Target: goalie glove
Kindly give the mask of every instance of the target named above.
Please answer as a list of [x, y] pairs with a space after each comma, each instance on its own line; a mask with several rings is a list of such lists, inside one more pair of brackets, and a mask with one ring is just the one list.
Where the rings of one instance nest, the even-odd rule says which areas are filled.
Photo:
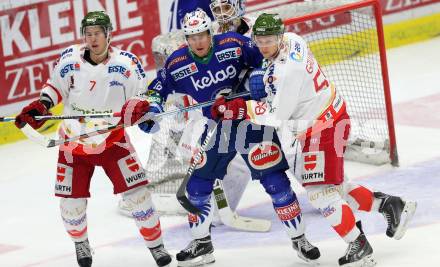
[[241, 120], [246, 118], [247, 110], [246, 102], [243, 98], [238, 98], [228, 101], [222, 96], [215, 101], [211, 108], [211, 115], [214, 120]]
[[31, 102], [28, 106], [24, 107], [20, 114], [16, 116], [15, 120], [15, 124], [17, 128], [21, 129], [23, 127], [27, 124], [29, 124], [32, 128], [37, 129], [41, 127], [44, 123], [47, 120], [37, 120], [36, 121], [35, 116], [41, 116], [52, 115], [48, 110], [48, 109], [45, 104], [39, 100], [38, 100]]

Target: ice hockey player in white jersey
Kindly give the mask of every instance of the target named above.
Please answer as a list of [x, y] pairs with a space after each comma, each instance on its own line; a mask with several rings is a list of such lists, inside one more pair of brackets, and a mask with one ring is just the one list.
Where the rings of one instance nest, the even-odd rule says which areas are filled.
[[[42, 89], [40, 98], [26, 106], [16, 118], [16, 125], [20, 128], [27, 124], [36, 129], [42, 126], [44, 122], [35, 120], [35, 116], [49, 114], [48, 110], [58, 103], [64, 102], [64, 114], [77, 115], [121, 111], [122, 119], [116, 118], [105, 120], [91, 120], [87, 121], [65, 120], [60, 127], [60, 135], [67, 137], [75, 136], [85, 132], [95, 130], [101, 126], [120, 123], [129, 124], [151, 109], [145, 100], [142, 105], [131, 106], [123, 104], [146, 87], [146, 75], [138, 58], [133, 54], [110, 46], [112, 25], [109, 16], [102, 11], [91, 11], [85, 16], [81, 23], [81, 33], [85, 43], [81, 45], [72, 45], [63, 51], [50, 77]], [[86, 214], [87, 200], [90, 196], [89, 188], [91, 179], [96, 166], [101, 166], [113, 184], [115, 194], [121, 193], [124, 199], [133, 204], [132, 216], [156, 263], [160, 266], [168, 265], [172, 259], [164, 248], [158, 214], [155, 210], [147, 187], [148, 181], [134, 149], [124, 131], [120, 129], [109, 133], [61, 145], [59, 151], [55, 189], [55, 195], [60, 197], [61, 217], [67, 232], [74, 242], [79, 266], [92, 266], [92, 255], [88, 239], [87, 218]]]
[[[399, 197], [372, 191], [365, 187], [344, 181], [344, 153], [350, 130], [350, 118], [346, 108], [346, 103], [335, 87], [326, 77], [303, 38], [293, 33], [284, 33], [284, 26], [280, 18], [275, 14], [262, 14], [257, 19], [253, 28], [253, 40], [265, 58], [264, 69], [255, 70], [250, 77], [251, 98], [262, 102], [250, 101], [247, 106], [250, 117], [266, 125], [271, 125], [279, 128], [279, 136], [286, 136], [283, 130], [290, 134], [292, 143], [296, 139], [300, 145], [299, 153], [295, 157], [295, 176], [301, 180], [310, 202], [326, 219], [340, 237], [349, 244], [345, 255], [339, 259], [339, 266], [372, 266], [376, 263], [372, 257], [373, 251], [362, 230], [361, 222], [357, 221], [353, 211], [357, 210], [369, 212], [378, 211], [386, 218], [388, 226], [386, 235], [399, 240], [404, 235], [406, 228], [416, 209], [416, 203], [403, 200]], [[266, 103], [266, 111], [256, 114], [253, 110]], [[288, 147], [283, 145], [284, 150]]]

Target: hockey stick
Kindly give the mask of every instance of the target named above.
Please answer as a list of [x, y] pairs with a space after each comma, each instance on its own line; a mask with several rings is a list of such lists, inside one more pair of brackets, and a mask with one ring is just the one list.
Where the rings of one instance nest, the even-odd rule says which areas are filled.
[[181, 205], [184, 209], [191, 213], [196, 214], [200, 213], [200, 210], [191, 203], [186, 195], [186, 187], [189, 181], [189, 179], [194, 171], [199, 162], [209, 143], [213, 135], [215, 134], [218, 122], [213, 129], [208, 132], [203, 143], [200, 148], [198, 152], [193, 159], [193, 160], [176, 194], [177, 199]]
[[[82, 115], [66, 115], [44, 116], [35, 116], [35, 120], [53, 120], [76, 119], [83, 119], [104, 118], [121, 117], [120, 112], [115, 112], [113, 113], [102, 113]], [[154, 116], [159, 119], [160, 117], [173, 115], [201, 108], [212, 105], [216, 100], [210, 100], [205, 102], [178, 109], [171, 111], [161, 113]], [[239, 97], [243, 97], [251, 95], [249, 92], [241, 92], [234, 95], [228, 96], [225, 99], [230, 100]], [[0, 122], [6, 122], [15, 121], [15, 117], [0, 117]], [[148, 119], [143, 120], [138, 123], [143, 122]]]
[[[76, 119], [85, 119], [104, 118], [121, 117], [121, 116], [120, 112], [115, 112], [113, 113], [102, 113], [83, 115], [62, 115], [48, 116], [50, 115], [44, 116], [35, 116], [34, 118], [37, 120], [55, 120]], [[15, 117], [0, 117], [0, 122], [6, 122], [15, 121]]]
[[[190, 166], [182, 182], [177, 191], [176, 196], [179, 202], [184, 209], [191, 213], [195, 214], [199, 214], [200, 210], [191, 203], [186, 195], [186, 187], [192, 174], [194, 171], [207, 147], [212, 137], [215, 133], [220, 121], [210, 130], [209, 130], [198, 152], [193, 159], [193, 161]], [[244, 78], [250, 71], [252, 69], [243, 69], [240, 73], [238, 78], [239, 80], [232, 90], [233, 96], [237, 95], [239, 94], [234, 94], [242, 84], [245, 79]], [[246, 92], [248, 96], [250, 92]]]
[[[146, 114], [139, 120], [135, 123], [130, 125], [125, 125], [121, 124], [113, 125], [94, 131], [63, 139], [51, 139], [41, 134], [28, 125], [26, 124], [21, 130], [28, 138], [32, 140], [45, 147], [52, 147], [71, 142], [81, 139], [95, 136], [138, 124], [146, 121], [185, 112], [193, 110], [212, 105], [216, 100], [211, 100], [205, 102], [174, 110], [152, 115], [150, 112]], [[229, 100], [235, 98], [249, 96], [250, 92], [241, 92], [225, 98]]]
[[221, 180], [217, 179], [214, 184], [213, 195], [219, 214], [220, 220], [227, 226], [237, 229], [245, 231], [256, 232], [268, 232], [271, 227], [271, 221], [268, 220], [246, 217], [238, 215], [235, 211], [232, 211], [230, 207], [226, 196], [223, 187]]

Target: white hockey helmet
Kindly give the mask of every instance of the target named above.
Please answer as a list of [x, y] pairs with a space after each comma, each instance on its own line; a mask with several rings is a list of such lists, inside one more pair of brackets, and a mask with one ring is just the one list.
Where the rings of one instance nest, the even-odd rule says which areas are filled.
[[239, 18], [243, 16], [245, 12], [245, 0], [211, 0], [210, 8], [213, 14], [213, 15], [219, 23], [226, 23], [236, 18]]
[[212, 32], [212, 22], [210, 18], [206, 13], [206, 12], [199, 8], [195, 9], [197, 10], [188, 13], [184, 16], [183, 23], [183, 31], [186, 36], [195, 34], [200, 33], [205, 31], [209, 31], [210, 35]]

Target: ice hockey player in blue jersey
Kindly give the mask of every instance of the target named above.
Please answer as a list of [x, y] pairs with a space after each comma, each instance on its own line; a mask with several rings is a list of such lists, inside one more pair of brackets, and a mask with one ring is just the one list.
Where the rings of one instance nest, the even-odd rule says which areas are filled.
[[187, 187], [188, 197], [192, 204], [202, 211], [200, 214], [189, 214], [188, 219], [191, 233], [193, 238], [189, 245], [176, 255], [178, 266], [194, 266], [214, 262], [213, 247], [210, 234], [210, 226], [213, 219], [211, 196], [215, 179], [223, 179], [229, 162], [239, 153], [246, 163], [254, 180], [259, 180], [272, 199], [274, 208], [293, 244], [294, 249], [298, 252], [299, 257], [307, 261], [313, 261], [320, 257], [319, 250], [308, 242], [304, 234], [304, 224], [299, 204], [285, 172], [288, 168], [287, 162], [281, 148], [280, 141], [273, 128], [255, 125], [245, 120], [246, 106], [244, 99], [229, 101], [225, 106], [225, 99], [222, 95], [231, 93], [231, 89], [238, 83], [239, 75], [243, 69], [261, 66], [262, 56], [250, 39], [234, 32], [212, 35], [211, 19], [201, 10], [197, 10], [185, 15], [183, 28], [188, 45], [175, 51], [167, 60], [164, 67], [158, 72], [158, 76], [149, 86], [149, 92], [154, 91], [165, 99], [173, 92], [187, 94], [199, 102], [217, 99], [213, 106], [203, 110], [204, 116], [210, 119], [205, 126], [205, 130], [200, 139], [202, 143], [207, 133], [216, 123], [212, 120], [221, 121], [216, 128], [216, 132], [196, 169], [190, 178]]

